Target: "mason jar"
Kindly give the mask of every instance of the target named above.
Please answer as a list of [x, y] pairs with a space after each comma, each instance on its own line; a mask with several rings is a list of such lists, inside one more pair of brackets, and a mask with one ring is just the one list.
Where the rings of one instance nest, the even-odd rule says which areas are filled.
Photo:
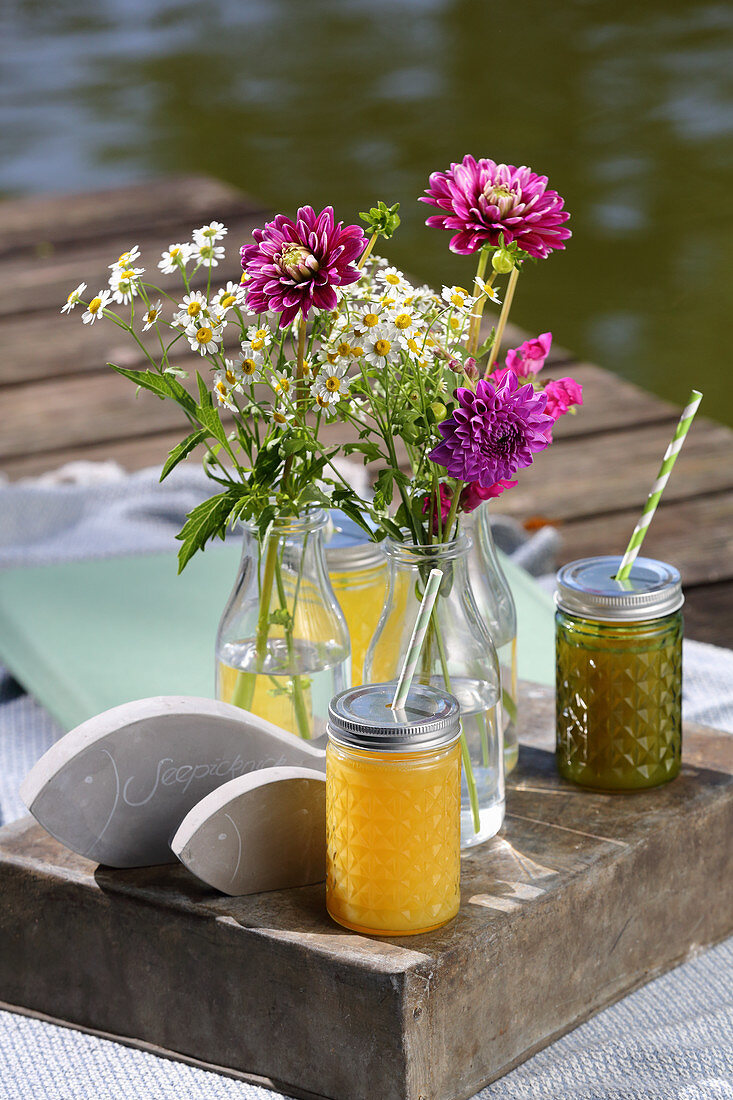
[[326, 782], [327, 863], [326, 897], [328, 912], [337, 923], [365, 934], [402, 935], [431, 931], [457, 915], [460, 899], [460, 705], [447, 691], [426, 685], [412, 685], [404, 707], [394, 711], [391, 706], [397, 682], [356, 686], [334, 697], [329, 710]]
[[577, 560], [564, 566], [557, 575], [556, 610], [556, 757], [559, 774], [583, 786], [610, 791], [629, 791], [654, 787], [675, 778], [681, 767], [682, 612], [683, 597], [679, 571], [667, 563], [637, 557], [627, 581], [615, 580], [621, 557], [608, 556]]

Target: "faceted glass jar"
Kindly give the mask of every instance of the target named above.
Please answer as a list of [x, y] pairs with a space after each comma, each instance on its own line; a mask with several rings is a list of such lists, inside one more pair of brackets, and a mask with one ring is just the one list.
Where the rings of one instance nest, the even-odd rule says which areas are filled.
[[[654, 603], [640, 574], [649, 558], [639, 560], [634, 594], [634, 569], [629, 589], [619, 591], [624, 620], [608, 621], [614, 609], [598, 607], [598, 595], [590, 594], [590, 602], [606, 620], [595, 619], [563, 605], [563, 595], [559, 594], [556, 621], [556, 757], [559, 774], [583, 786], [608, 791], [629, 791], [655, 787], [676, 777], [681, 765], [682, 614], [673, 599], [660, 590], [658, 608], [669, 612], [653, 619]], [[635, 594], [643, 609], [634, 611]]]
[[276, 521], [261, 546], [255, 526], [245, 525], [242, 557], [238, 577], [220, 623], [216, 645], [216, 698], [238, 705], [305, 739], [324, 734], [330, 699], [350, 683], [350, 645], [347, 625], [330, 583], [324, 556], [323, 534], [328, 518], [323, 510], [314, 510], [306, 515]]
[[498, 558], [492, 533], [489, 503], [485, 502], [461, 519], [465, 529], [470, 535], [473, 543], [469, 558], [469, 575], [477, 606], [497, 651], [501, 676], [501, 719], [505, 770], [507, 774], [515, 767], [518, 757], [518, 684], [517, 661], [517, 618], [515, 602], [508, 582]]
[[385, 540], [385, 549], [391, 566], [386, 603], [366, 657], [364, 673], [367, 683], [399, 678], [430, 569], [441, 570], [443, 578], [421, 650], [413, 682], [445, 688], [457, 698], [461, 707], [463, 775], [461, 809], [461, 843], [464, 848], [485, 842], [500, 830], [505, 812], [504, 763], [499, 726], [500, 675], [496, 651], [476, 605], [468, 575], [469, 537], [461, 536], [455, 541], [421, 546]]
[[[380, 935], [410, 935], [433, 930], [457, 915], [460, 901], [460, 795], [461, 765], [457, 701], [424, 685], [410, 692], [404, 712], [390, 714], [389, 703], [395, 690], [392, 685], [365, 685], [362, 691], [379, 695], [377, 723], [395, 720], [389, 731], [400, 743], [392, 744], [363, 727], [356, 744], [341, 730], [329, 724], [326, 785], [327, 857], [326, 895], [328, 912], [336, 922], [358, 932]], [[434, 745], [422, 745], [410, 735], [410, 721], [424, 723], [432, 705], [431, 695], [440, 700], [449, 699], [454, 713]]]

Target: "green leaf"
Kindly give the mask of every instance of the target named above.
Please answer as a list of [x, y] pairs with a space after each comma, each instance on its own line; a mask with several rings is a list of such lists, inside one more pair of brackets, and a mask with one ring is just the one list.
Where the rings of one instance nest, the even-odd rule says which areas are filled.
[[162, 482], [174, 468], [194, 450], [196, 446], [207, 438], [207, 431], [204, 429], [197, 429], [172, 449], [165, 463], [159, 480]]
[[144, 388], [154, 393], [162, 399], [171, 398], [189, 412], [195, 412], [196, 404], [192, 397], [174, 376], [166, 374], [159, 374], [150, 370], [132, 370], [120, 367], [110, 363], [109, 365], [118, 373]]
[[[373, 539], [374, 533], [354, 501], [350, 499], [342, 498], [338, 490], [333, 494], [333, 504]], [[346, 489], [342, 492], [346, 494]]]
[[183, 543], [178, 553], [179, 573], [181, 573], [192, 556], [199, 550], [204, 549], [206, 542], [215, 536], [223, 539], [230, 513], [242, 494], [244, 487], [237, 486], [204, 501], [188, 513], [186, 522], [176, 538]]
[[361, 440], [358, 442], [353, 442], [344, 445], [342, 449], [344, 455], [349, 455], [356, 452], [363, 454], [365, 464], [372, 461], [376, 461], [383, 457], [382, 452], [379, 446], [376, 442], [365, 440]]
[[391, 237], [400, 224], [400, 218], [397, 212], [401, 204], [397, 203], [388, 208], [381, 199], [376, 207], [372, 207], [369, 211], [360, 212], [359, 216], [371, 234], [375, 233], [387, 239]]

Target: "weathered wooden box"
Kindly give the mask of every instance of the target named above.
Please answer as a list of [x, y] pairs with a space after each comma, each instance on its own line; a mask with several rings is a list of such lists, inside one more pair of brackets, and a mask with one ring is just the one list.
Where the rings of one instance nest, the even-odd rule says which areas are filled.
[[621, 995], [733, 930], [733, 737], [694, 727], [685, 729], [685, 763], [681, 777], [664, 789], [631, 795], [603, 795], [582, 791], [558, 779], [551, 751], [552, 699], [547, 691], [529, 688], [524, 697], [525, 726], [536, 733], [509, 785], [507, 823], [500, 837], [463, 859], [463, 904], [457, 920], [432, 935], [383, 941], [349, 933], [328, 921], [322, 885], [231, 900], [199, 884], [180, 866], [113, 872], [65, 851], [29, 818], [0, 830], [0, 999], [5, 1003], [236, 1073], [295, 1095], [351, 1100], [449, 1100], [468, 1096]]

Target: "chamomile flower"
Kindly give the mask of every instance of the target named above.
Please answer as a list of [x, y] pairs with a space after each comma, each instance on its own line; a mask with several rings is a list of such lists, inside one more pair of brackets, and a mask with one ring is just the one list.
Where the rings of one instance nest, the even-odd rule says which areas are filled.
[[481, 279], [477, 279], [476, 282], [482, 296], [485, 295], [487, 299], [498, 305], [501, 305], [501, 300], [498, 295], [497, 290], [490, 285], [489, 282]]
[[408, 293], [412, 288], [405, 278], [403, 273], [394, 267], [389, 267], [378, 270], [376, 277], [388, 289], [392, 292], [403, 291]]
[[144, 273], [144, 268], [126, 267], [113, 270], [109, 280], [109, 285], [111, 289], [113, 299], [120, 304], [129, 304], [139, 292], [139, 276]]
[[400, 349], [399, 341], [393, 329], [382, 326], [370, 330], [364, 339], [363, 343], [365, 359], [374, 366], [382, 366], [389, 362], [394, 360]]
[[68, 295], [66, 302], [62, 307], [60, 313], [70, 313], [80, 301], [81, 296], [85, 291], [87, 284], [82, 282]]
[[198, 326], [195, 323], [188, 326], [186, 333], [191, 349], [199, 352], [202, 356], [206, 354], [213, 354], [218, 352], [221, 341], [221, 330], [206, 323]]
[[469, 294], [467, 290], [459, 286], [444, 286], [442, 290], [442, 298], [446, 302], [454, 309], [464, 311], [470, 310], [476, 299]]
[[263, 350], [271, 345], [273, 337], [272, 332], [268, 327], [259, 327], [252, 325], [247, 328], [246, 333], [249, 342], [253, 352], [258, 352]]
[[143, 316], [143, 331], [146, 331], [159, 321], [161, 309], [161, 301], [159, 298], [155, 305], [151, 306]]
[[285, 374], [281, 372], [273, 370], [271, 375], [268, 380], [274, 392], [280, 396], [289, 397], [293, 386], [292, 380]]
[[338, 403], [342, 397], [349, 397], [348, 383], [345, 378], [349, 364], [328, 364], [322, 367], [314, 384], [312, 391], [319, 407], [323, 408], [327, 405]]
[[82, 320], [84, 324], [93, 324], [97, 318], [102, 316], [105, 308], [111, 297], [111, 292], [107, 289], [102, 289], [98, 293], [88, 304], [86, 312], [82, 316]]
[[120, 271], [133, 266], [140, 257], [140, 248], [136, 245], [129, 250], [121, 254], [117, 261], [108, 266], [113, 272]]
[[368, 302], [360, 310], [355, 313], [353, 323], [355, 331], [368, 332], [377, 328], [382, 323], [382, 317], [379, 306], [374, 303]]
[[157, 266], [163, 274], [172, 274], [181, 269], [181, 267], [185, 267], [191, 256], [192, 247], [190, 243], [179, 243], [170, 244], [168, 249], [162, 253], [161, 259]]
[[192, 247], [192, 255], [197, 264], [212, 268], [218, 266], [219, 262], [225, 256], [225, 250], [223, 246], [219, 246], [208, 240], [203, 237], [200, 241], [196, 241]]
[[278, 426], [282, 427], [293, 424], [297, 421], [293, 412], [284, 412], [280, 409], [274, 408], [271, 414], [272, 419]]
[[423, 326], [421, 320], [415, 311], [404, 305], [405, 306], [395, 308], [389, 311], [388, 316], [389, 322], [396, 329], [400, 343], [403, 347], [407, 347], [407, 342], [410, 338], [414, 339], [421, 330]]
[[227, 376], [232, 372], [219, 370], [214, 373], [214, 380], [213, 391], [219, 403], [233, 411], [236, 411], [236, 405], [231, 395], [236, 384], [236, 379], [234, 379], [234, 384], [230, 384]]
[[216, 241], [222, 239], [228, 232], [227, 228], [221, 222], [213, 221], [193, 232], [193, 239], [196, 245], [208, 244], [212, 244]]
[[242, 350], [234, 359], [232, 365], [234, 370], [242, 376], [245, 381], [249, 384], [262, 380], [262, 369], [263, 357], [259, 354], [253, 351], [246, 344], [242, 344]]
[[179, 301], [179, 313], [175, 316], [174, 320], [176, 324], [182, 324], [186, 326], [196, 319], [206, 315], [208, 312], [208, 304], [205, 295], [199, 291], [186, 294], [180, 303]]
[[226, 286], [217, 291], [212, 300], [212, 305], [216, 306], [220, 310], [227, 311], [235, 306], [243, 304], [246, 292], [244, 287], [239, 283], [229, 281]]

